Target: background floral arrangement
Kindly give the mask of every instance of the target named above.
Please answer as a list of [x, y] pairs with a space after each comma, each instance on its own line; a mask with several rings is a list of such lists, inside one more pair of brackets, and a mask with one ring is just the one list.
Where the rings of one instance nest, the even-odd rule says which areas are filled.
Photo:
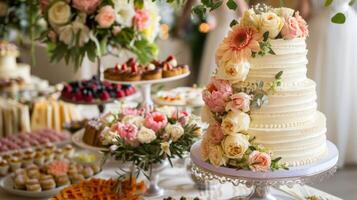
[[188, 114], [187, 112], [178, 111], [165, 113], [164, 112], [154, 111], [147, 112], [143, 109], [126, 109], [120, 114], [115, 114], [109, 113], [100, 118], [106, 125], [100, 136], [103, 145], [107, 146], [110, 150], [110, 154], [118, 160], [125, 162], [131, 162], [141, 170], [147, 171], [151, 169], [152, 164], [160, 163], [167, 159], [172, 166], [171, 159], [175, 157], [181, 157], [189, 151], [192, 144], [200, 137], [202, 130], [198, 125], [200, 120], [197, 116]]
[[152, 59], [157, 53], [157, 47], [154, 41], [159, 31], [159, 24], [160, 18], [156, 4], [151, 1], [129, 0], [40, 0], [41, 9], [48, 24], [48, 30], [43, 34], [44, 40], [47, 44], [53, 61], [58, 61], [64, 58], [66, 62], [72, 61], [78, 68], [86, 54], [90, 60], [94, 62], [96, 58], [106, 54], [110, 48], [122, 48], [133, 52], [141, 63], [145, 63]]

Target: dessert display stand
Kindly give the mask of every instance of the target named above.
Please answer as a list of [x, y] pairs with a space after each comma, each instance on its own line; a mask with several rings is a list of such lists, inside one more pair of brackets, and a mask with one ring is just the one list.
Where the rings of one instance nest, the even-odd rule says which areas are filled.
[[229, 182], [236, 186], [242, 184], [248, 187], [253, 187], [252, 193], [248, 196], [235, 197], [231, 199], [271, 200], [283, 199], [271, 194], [271, 187], [278, 188], [281, 186], [286, 186], [291, 187], [297, 184], [303, 185], [322, 181], [331, 176], [335, 173], [337, 169], [336, 164], [338, 160], [338, 151], [335, 145], [327, 140], [328, 152], [324, 158], [314, 163], [296, 167], [292, 167], [287, 170], [282, 170], [267, 172], [254, 172], [247, 170], [240, 170], [223, 167], [216, 167], [202, 160], [201, 161], [199, 147], [201, 142], [198, 142], [192, 146], [191, 151], [192, 168], [191, 166], [192, 173], [195, 177], [203, 182], [208, 181], [217, 181], [221, 183]]
[[144, 107], [149, 107], [150, 109], [154, 105], [151, 94], [151, 86], [154, 84], [166, 84], [164, 83], [182, 79], [190, 75], [190, 73], [185, 73], [187, 74], [182, 74], [177, 76], [166, 78], [159, 79], [155, 80], [151, 80], [131, 81], [117, 81], [106, 79], [106, 81], [108, 81], [112, 83], [122, 84], [131, 85], [136, 85], [141, 86], [141, 88], [142, 102]]

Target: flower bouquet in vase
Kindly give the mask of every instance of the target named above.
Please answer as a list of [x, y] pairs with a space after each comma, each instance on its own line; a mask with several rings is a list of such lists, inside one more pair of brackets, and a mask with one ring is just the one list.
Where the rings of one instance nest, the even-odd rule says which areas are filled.
[[127, 50], [135, 54], [140, 62], [145, 63], [150, 61], [157, 53], [157, 47], [154, 41], [159, 32], [159, 25], [160, 17], [155, 2], [149, 1], [106, 0], [105, 1], [97, 0], [40, 0], [40, 6], [45, 19], [48, 25], [48, 29], [42, 36], [43, 40], [48, 46], [48, 50], [51, 56], [51, 61], [59, 61], [63, 59], [68, 63], [73, 62], [76, 69], [79, 68], [86, 55], [93, 63], [97, 58], [100, 67], [100, 57], [109, 53], [111, 49]]
[[132, 172], [135, 171], [137, 176], [142, 172], [150, 181], [150, 186], [146, 195], [151, 196], [161, 195], [164, 191], [157, 185], [158, 179], [158, 174], [168, 163], [173, 167], [172, 158], [181, 158], [190, 151], [191, 146], [200, 136], [202, 131], [199, 125], [200, 121], [198, 117], [182, 111], [177, 111], [166, 113], [156, 110], [148, 111], [143, 108], [139, 109], [125, 108], [122, 113], [118, 114], [109, 113], [100, 118], [106, 125], [100, 135], [100, 139], [103, 145], [109, 148], [109, 154], [117, 160], [124, 162], [131, 163], [133, 167]]

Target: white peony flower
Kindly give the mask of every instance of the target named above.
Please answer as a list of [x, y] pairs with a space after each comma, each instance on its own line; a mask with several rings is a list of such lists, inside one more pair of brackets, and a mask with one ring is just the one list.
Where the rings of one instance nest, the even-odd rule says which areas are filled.
[[230, 62], [225, 63], [221, 63], [218, 68], [217, 74], [217, 78], [225, 80], [230, 80], [228, 81], [235, 82], [244, 81], [246, 78], [249, 72], [250, 68], [250, 63], [246, 61], [242, 61], [239, 63], [228, 61]]
[[156, 139], [156, 135], [154, 131], [151, 129], [145, 128], [147, 127], [142, 126], [138, 133], [138, 134], [137, 138], [139, 142], [143, 144], [146, 143], [146, 144], [150, 143]]
[[249, 9], [244, 12], [242, 18], [241, 16], [240, 22], [239, 24], [243, 26], [253, 26], [257, 28], [259, 28], [260, 20], [260, 15], [258, 15], [255, 13], [253, 9]]
[[260, 29], [262, 33], [269, 32], [269, 38], [273, 39], [277, 37], [283, 27], [284, 23], [283, 19], [276, 14], [272, 12], [267, 12], [269, 13], [263, 13], [261, 16], [261, 20]]
[[249, 115], [243, 112], [237, 111], [239, 112], [231, 111], [223, 118], [221, 126], [222, 126], [225, 135], [227, 135], [234, 134], [243, 131], [247, 131], [249, 127], [250, 123], [250, 119]]
[[167, 126], [165, 128], [165, 132], [169, 134], [170, 135], [173, 142], [175, 142], [184, 134], [184, 130], [182, 126], [178, 123], [174, 123], [176, 124], [167, 124]]
[[273, 12], [274, 11], [278, 16], [285, 18], [286, 17], [292, 17], [294, 13], [294, 10], [290, 8], [284, 7], [280, 7], [282, 8], [274, 8]]
[[250, 145], [248, 138], [248, 136], [241, 134], [234, 133], [236, 134], [232, 134], [225, 137], [222, 142], [221, 145], [223, 149], [224, 153], [225, 156], [232, 159], [241, 159], [244, 154], [249, 147]]
[[103, 131], [101, 132], [100, 136], [100, 140], [102, 144], [106, 146], [107, 145], [113, 144], [115, 141], [115, 136], [118, 135], [114, 132], [110, 131], [110, 128], [109, 127], [105, 127]]
[[226, 158], [224, 157], [224, 153], [220, 145], [213, 145], [215, 146], [210, 146], [209, 151], [208, 158], [211, 164], [218, 167], [226, 164]]
[[79, 32], [78, 42], [77, 44], [80, 48], [81, 47], [87, 43], [89, 41], [90, 37], [90, 32], [89, 28], [85, 25], [79, 22], [75, 21], [74, 23], [73, 21], [73, 32], [76, 36]]
[[216, 121], [213, 114], [207, 105], [204, 105], [201, 110], [200, 116], [201, 115], [202, 122], [204, 122], [208, 124], [216, 123], [214, 122]]
[[146, 37], [150, 42], [154, 41], [155, 39], [158, 35], [160, 31], [160, 23], [161, 17], [160, 17], [158, 8], [156, 4], [156, 2], [149, 1], [145, 1], [145, 9], [148, 10], [150, 18], [150, 20], [148, 26], [143, 30], [142, 31]]
[[122, 123], [134, 124], [138, 127], [141, 127], [142, 126], [144, 122], [144, 118], [140, 116], [131, 115], [127, 115], [122, 119]]
[[50, 23], [55, 26], [58, 25], [62, 25], [68, 22], [70, 18], [71, 14], [71, 9], [69, 5], [64, 1], [58, 1], [51, 6], [48, 11], [48, 18]]
[[59, 40], [66, 44], [66, 45], [71, 46], [73, 45], [74, 41], [74, 34], [73, 30], [72, 25], [69, 24], [69, 25], [64, 26], [59, 28]]
[[114, 7], [116, 15], [116, 22], [124, 26], [125, 27], [131, 27], [132, 25], [133, 18], [135, 15], [135, 11], [134, 7], [132, 3], [128, 3], [127, 0], [118, 0], [114, 1]]

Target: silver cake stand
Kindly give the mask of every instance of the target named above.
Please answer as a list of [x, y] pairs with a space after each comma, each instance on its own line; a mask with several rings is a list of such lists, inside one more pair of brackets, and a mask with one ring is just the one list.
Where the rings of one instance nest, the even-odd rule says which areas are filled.
[[272, 172], [254, 172], [247, 170], [239, 170], [223, 167], [216, 167], [202, 160], [201, 160], [199, 151], [200, 141], [194, 144], [191, 149], [191, 153], [192, 167], [191, 166], [192, 173], [197, 179], [203, 182], [212, 181], [218, 181], [221, 183], [231, 182], [234, 186], [243, 185], [254, 188], [252, 192], [249, 196], [240, 197], [236, 197], [232, 199], [271, 200], [283, 199], [278, 196], [274, 196], [271, 192], [272, 187], [278, 188], [281, 186], [286, 186], [291, 187], [297, 184], [303, 185], [320, 182], [332, 176], [337, 170], [336, 164], [338, 160], [338, 151], [335, 145], [327, 140], [327, 147], [328, 151], [324, 157], [318, 161], [313, 163], [297, 167], [292, 167], [288, 170], [280, 170]]

